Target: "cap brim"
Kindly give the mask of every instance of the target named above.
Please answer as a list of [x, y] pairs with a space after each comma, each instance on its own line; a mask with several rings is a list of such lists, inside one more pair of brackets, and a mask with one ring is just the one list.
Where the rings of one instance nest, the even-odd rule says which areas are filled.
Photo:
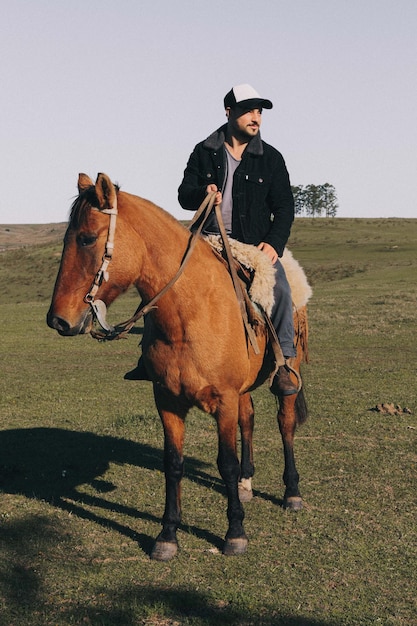
[[250, 110], [256, 108], [272, 109], [273, 105], [271, 101], [266, 99], [262, 99], [252, 98], [254, 99], [249, 99], [237, 102], [235, 106], [244, 109], [248, 109]]

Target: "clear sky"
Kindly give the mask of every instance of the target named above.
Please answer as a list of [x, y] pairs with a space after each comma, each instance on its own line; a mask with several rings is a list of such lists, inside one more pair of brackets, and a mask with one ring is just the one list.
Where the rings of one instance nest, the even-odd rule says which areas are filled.
[[76, 191], [78, 172], [85, 172], [95, 179], [98, 172], [105, 172], [126, 191], [150, 199], [181, 219], [190, 217], [177, 203], [177, 191], [185, 165], [194, 145], [224, 123], [223, 96], [234, 84], [251, 83], [263, 97], [273, 100], [274, 108], [263, 113], [262, 138], [283, 152], [293, 185], [332, 183], [336, 189], [340, 217], [417, 217], [417, 0], [0, 0], [0, 174], [0, 224], [65, 222]]

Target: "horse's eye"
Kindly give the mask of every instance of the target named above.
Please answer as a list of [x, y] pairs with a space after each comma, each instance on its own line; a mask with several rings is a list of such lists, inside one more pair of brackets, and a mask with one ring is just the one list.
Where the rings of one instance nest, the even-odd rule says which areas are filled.
[[97, 240], [97, 236], [90, 234], [79, 234], [77, 238], [77, 242], [80, 246], [84, 247], [93, 245]]

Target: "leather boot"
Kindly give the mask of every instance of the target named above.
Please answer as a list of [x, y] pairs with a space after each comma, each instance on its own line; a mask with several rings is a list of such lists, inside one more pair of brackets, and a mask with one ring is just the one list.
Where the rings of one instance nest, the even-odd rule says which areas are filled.
[[132, 370], [128, 372], [124, 375], [124, 379], [129, 380], [151, 380], [146, 370], [142, 357], [140, 357], [137, 366]]
[[285, 396], [292, 395], [298, 393], [298, 388], [297, 384], [294, 384], [290, 377], [288, 366], [284, 365], [279, 367], [277, 372], [273, 379], [270, 387], [270, 391], [277, 396]]

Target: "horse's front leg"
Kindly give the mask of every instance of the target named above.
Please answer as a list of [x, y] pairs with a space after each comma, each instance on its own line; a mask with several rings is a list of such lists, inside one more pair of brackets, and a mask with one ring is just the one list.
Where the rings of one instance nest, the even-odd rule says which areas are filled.
[[230, 556], [245, 553], [248, 542], [243, 526], [244, 512], [239, 499], [238, 488], [240, 473], [240, 465], [236, 450], [237, 446], [236, 437], [237, 431], [239, 396], [235, 393], [230, 393], [228, 399], [224, 395], [216, 413], [218, 433], [218, 457], [217, 461], [219, 472], [225, 483], [228, 503], [227, 514], [229, 525], [223, 550], [224, 555]]
[[294, 453], [294, 439], [297, 423], [296, 394], [292, 395], [284, 396], [279, 399], [279, 409], [277, 417], [283, 444], [284, 454], [284, 468], [283, 479], [285, 486], [285, 491], [283, 504], [284, 508], [294, 510], [302, 510], [303, 504], [299, 489], [299, 475], [296, 468]]
[[188, 409], [182, 406], [172, 398], [168, 398], [166, 394], [160, 390], [155, 389], [154, 392], [156, 404], [161, 418], [164, 430], [164, 466], [166, 489], [165, 508], [162, 521], [163, 529], [157, 538], [151, 554], [152, 559], [160, 561], [167, 561], [174, 557], [178, 551], [177, 529], [181, 521], [181, 481], [184, 469], [183, 449], [185, 426], [185, 419]]
[[241, 502], [247, 502], [251, 500], [253, 496], [252, 485], [252, 478], [254, 474], [253, 449], [254, 412], [252, 399], [249, 392], [239, 397], [239, 426], [241, 434], [241, 470], [239, 484], [239, 498]]

